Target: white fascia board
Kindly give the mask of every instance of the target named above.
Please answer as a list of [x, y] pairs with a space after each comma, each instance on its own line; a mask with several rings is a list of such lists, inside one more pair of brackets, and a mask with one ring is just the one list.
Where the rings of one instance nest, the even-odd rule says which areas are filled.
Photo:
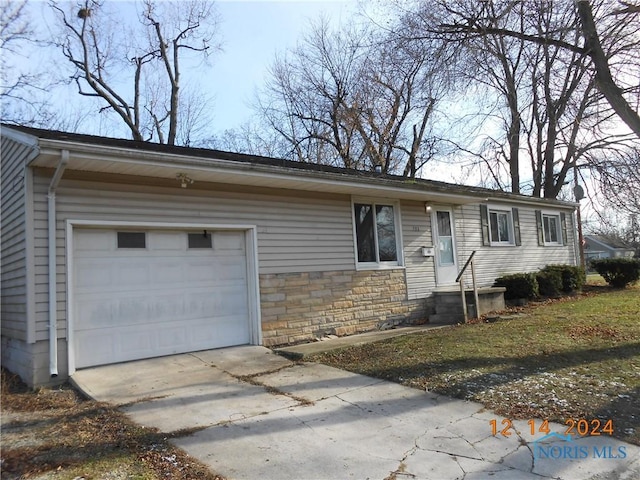
[[[361, 192], [365, 190], [372, 194], [408, 200], [431, 201], [441, 200], [447, 203], [464, 204], [478, 202], [479, 198], [456, 193], [451, 193], [426, 190], [409, 189], [391, 185], [383, 185], [379, 183], [370, 183], [356, 182], [351, 175], [331, 172], [324, 172], [312, 170], [284, 169], [282, 167], [214, 158], [206, 159], [199, 157], [136, 150], [105, 146], [95, 146], [71, 142], [51, 140], [42, 140], [42, 159], [32, 162], [32, 166], [51, 167], [51, 159], [57, 157], [60, 149], [68, 149], [72, 157], [69, 169], [73, 171], [73, 159], [115, 163], [128, 166], [133, 165], [168, 169], [167, 178], [172, 178], [176, 171], [188, 173], [204, 172], [213, 173], [235, 173], [256, 178], [275, 179], [288, 183], [290, 188], [304, 190], [304, 185], [323, 186], [322, 191], [330, 192], [340, 186], [341, 193], [366, 194]], [[343, 192], [346, 187], [350, 192]]]
[[[527, 199], [491, 197], [491, 192], [470, 194], [429, 190], [427, 186], [422, 190], [392, 185], [385, 185], [378, 182], [366, 183], [354, 181], [352, 175], [312, 170], [302, 170], [256, 163], [222, 159], [213, 157], [209, 158], [180, 154], [133, 149], [102, 145], [95, 145], [64, 140], [40, 139], [40, 146], [42, 157], [40, 161], [32, 161], [33, 166], [51, 167], [51, 158], [58, 158], [60, 149], [69, 149], [72, 159], [84, 160], [161, 168], [168, 170], [167, 178], [173, 177], [176, 171], [183, 172], [235, 173], [255, 178], [276, 179], [288, 184], [287, 188], [305, 190], [304, 185], [323, 186], [322, 191], [360, 195], [378, 195], [407, 200], [438, 202], [445, 204], [468, 204], [486, 202], [509, 202], [530, 205], [551, 205], [539, 199]], [[575, 209], [578, 204], [567, 202], [551, 204], [558, 208]], [[345, 187], [350, 192], [344, 192]]]
[[488, 202], [501, 204], [508, 203], [524, 204], [541, 209], [547, 209], [551, 210], [556, 209], [560, 209], [575, 210], [579, 205], [579, 203], [560, 200], [553, 200], [554, 203], [549, 203], [549, 199], [544, 199], [536, 197], [526, 198], [511, 198], [489, 197], [485, 200]]
[[34, 148], [38, 148], [39, 141], [38, 137], [16, 130], [12, 129], [9, 127], [2, 127], [0, 130], [0, 135], [9, 139], [30, 147]]

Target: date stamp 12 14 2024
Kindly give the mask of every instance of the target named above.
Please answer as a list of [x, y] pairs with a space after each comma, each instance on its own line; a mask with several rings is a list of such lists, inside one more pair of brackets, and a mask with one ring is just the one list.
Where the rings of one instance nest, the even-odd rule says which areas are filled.
[[[604, 421], [599, 419], [574, 419], [570, 418], [565, 421], [565, 430], [562, 435], [592, 436], [613, 435], [614, 430], [613, 421], [610, 419]], [[508, 438], [512, 433], [516, 432], [512, 420], [505, 418], [500, 423], [495, 419], [490, 420], [491, 433], [495, 436], [500, 435]], [[539, 434], [549, 435], [551, 431], [548, 420], [539, 420], [529, 419], [527, 422], [532, 436]]]

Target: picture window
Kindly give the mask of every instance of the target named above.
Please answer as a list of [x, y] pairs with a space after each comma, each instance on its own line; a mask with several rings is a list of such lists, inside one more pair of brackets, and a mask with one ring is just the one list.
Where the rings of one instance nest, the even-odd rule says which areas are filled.
[[354, 215], [357, 250], [357, 259], [359, 263], [376, 263], [393, 262], [398, 263], [398, 250], [396, 228], [395, 210], [393, 205], [354, 203]]

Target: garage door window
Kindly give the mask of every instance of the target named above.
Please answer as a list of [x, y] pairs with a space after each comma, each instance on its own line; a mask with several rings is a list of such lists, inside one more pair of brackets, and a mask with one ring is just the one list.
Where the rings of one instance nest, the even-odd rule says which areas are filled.
[[145, 232], [117, 232], [117, 238], [118, 248], [121, 249], [129, 248], [142, 249], [146, 248], [146, 236]]
[[210, 233], [205, 232], [201, 233], [188, 233], [188, 245], [189, 249], [203, 249], [212, 248], [212, 237]]

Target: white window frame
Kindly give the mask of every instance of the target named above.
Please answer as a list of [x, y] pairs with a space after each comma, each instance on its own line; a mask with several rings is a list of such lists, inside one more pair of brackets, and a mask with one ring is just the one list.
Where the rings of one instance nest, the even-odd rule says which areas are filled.
[[[354, 257], [356, 270], [390, 269], [395, 268], [401, 268], [404, 266], [403, 259], [403, 245], [401, 223], [400, 203], [397, 201], [382, 199], [377, 199], [352, 197], [351, 206], [351, 215], [354, 249]], [[392, 206], [394, 211], [394, 226], [396, 245], [396, 249], [397, 261], [388, 261], [362, 262], [358, 261], [358, 242], [356, 229], [355, 204], [360, 204], [371, 205], [375, 213], [375, 206]], [[377, 228], [374, 228], [374, 239], [376, 258], [379, 259], [379, 251], [377, 233]]]
[[[513, 216], [513, 212], [511, 208], [492, 205], [487, 205], [487, 212], [489, 227], [489, 238], [490, 246], [516, 246], [515, 237]], [[507, 242], [493, 239], [491, 220], [492, 221], [491, 213], [502, 214], [506, 214], [508, 223], [508, 234], [509, 238]]]
[[[544, 246], [563, 246], [563, 240], [562, 223], [561, 216], [559, 212], [550, 211], [546, 211], [542, 210], [541, 213], [542, 226], [543, 240]], [[552, 241], [547, 238], [547, 231], [545, 227], [545, 219], [550, 217], [555, 218], [556, 222], [556, 233], [557, 241]]]

